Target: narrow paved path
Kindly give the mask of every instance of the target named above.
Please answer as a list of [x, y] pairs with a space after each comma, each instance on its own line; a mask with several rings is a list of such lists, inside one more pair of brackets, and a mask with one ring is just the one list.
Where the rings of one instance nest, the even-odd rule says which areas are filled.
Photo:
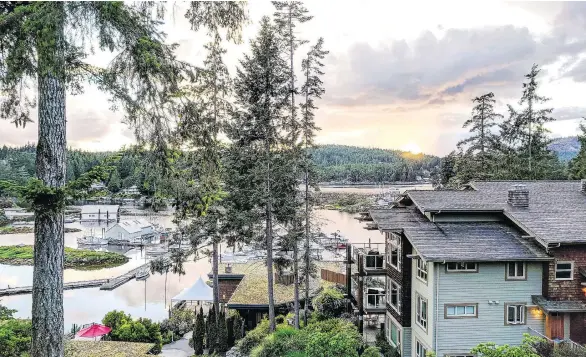
[[183, 338], [172, 343], [163, 346], [162, 349], [161, 356], [168, 357], [190, 357], [194, 355], [194, 350], [189, 345], [189, 339], [191, 338], [192, 332], [188, 332]]

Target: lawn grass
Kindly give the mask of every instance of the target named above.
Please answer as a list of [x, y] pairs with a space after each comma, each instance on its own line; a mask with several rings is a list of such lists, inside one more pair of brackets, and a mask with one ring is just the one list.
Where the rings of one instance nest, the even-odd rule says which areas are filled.
[[[118, 253], [77, 249], [65, 247], [65, 268], [84, 268], [88, 269], [102, 267], [111, 267], [121, 265], [128, 261], [128, 257]], [[0, 263], [12, 265], [33, 265], [33, 246], [0, 246]]]

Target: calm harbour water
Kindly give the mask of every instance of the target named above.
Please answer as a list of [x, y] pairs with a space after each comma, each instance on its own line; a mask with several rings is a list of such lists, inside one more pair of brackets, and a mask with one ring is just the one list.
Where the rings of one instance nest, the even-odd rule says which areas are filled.
[[[107, 312], [115, 309], [124, 311], [135, 317], [146, 317], [158, 321], [167, 317], [171, 298], [194, 283], [199, 276], [206, 275], [212, 269], [208, 257], [194, 262], [189, 260], [185, 265], [186, 275], [181, 276], [168, 273], [165, 285], [165, 275], [154, 274], [144, 281], [133, 280], [111, 291], [102, 291], [97, 288], [70, 290], [64, 292], [65, 330], [69, 330], [73, 324], [83, 324], [100, 321]], [[318, 223], [324, 233], [339, 232], [353, 243], [383, 242], [383, 235], [377, 231], [368, 231], [363, 228], [364, 224], [355, 219], [356, 215], [335, 211], [317, 210]], [[130, 258], [129, 262], [119, 267], [89, 271], [65, 269], [63, 279], [67, 282], [114, 277], [124, 273], [145, 262], [144, 252], [139, 249], [134, 249], [124, 253]], [[33, 266], [12, 266], [0, 264], [0, 288], [32, 285]], [[1, 298], [1, 304], [18, 311], [15, 316], [23, 318], [30, 318], [31, 304], [31, 295], [19, 295]], [[33, 244], [33, 234], [0, 235], [0, 245]], [[381, 188], [371, 187], [329, 187], [321, 189], [324, 191], [380, 193]], [[76, 239], [82, 232], [65, 234], [65, 246], [77, 247]], [[172, 227], [171, 216], [157, 216], [148, 218], [167, 227]], [[397, 186], [401, 191], [414, 188], [414, 186]], [[79, 223], [66, 225], [72, 227], [80, 227]], [[132, 217], [123, 216], [122, 219], [131, 219]]]

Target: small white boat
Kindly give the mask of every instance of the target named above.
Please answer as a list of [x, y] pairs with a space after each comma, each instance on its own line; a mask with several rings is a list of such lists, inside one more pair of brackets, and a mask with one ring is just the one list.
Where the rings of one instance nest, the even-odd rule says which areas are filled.
[[149, 273], [148, 269], [144, 269], [139, 271], [136, 273], [136, 280], [146, 280], [150, 275], [150, 271]]

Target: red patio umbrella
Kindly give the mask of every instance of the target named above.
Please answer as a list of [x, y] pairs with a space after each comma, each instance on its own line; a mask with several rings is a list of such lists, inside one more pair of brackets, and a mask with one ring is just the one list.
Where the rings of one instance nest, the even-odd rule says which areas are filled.
[[80, 330], [76, 335], [79, 337], [84, 337], [89, 338], [94, 337], [99, 337], [108, 334], [111, 330], [111, 328], [100, 324], [93, 324], [90, 326]]

